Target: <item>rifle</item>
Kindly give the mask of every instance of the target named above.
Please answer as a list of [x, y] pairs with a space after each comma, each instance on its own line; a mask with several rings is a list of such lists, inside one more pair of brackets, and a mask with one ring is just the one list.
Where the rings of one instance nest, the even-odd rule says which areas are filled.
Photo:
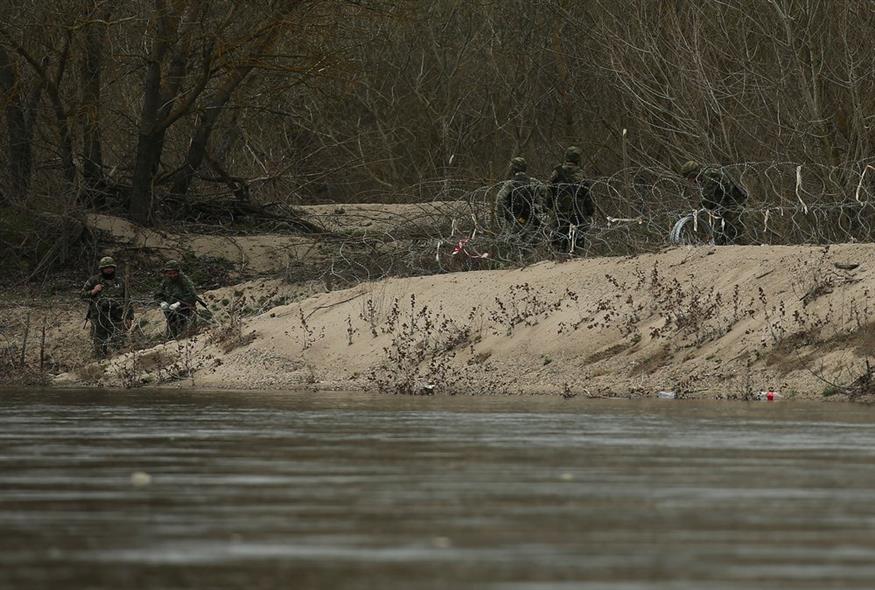
[[206, 320], [212, 320], [213, 316], [212, 312], [204, 301], [198, 296], [195, 297], [197, 303], [198, 303], [202, 306], [204, 310], [204, 314], [195, 314]]

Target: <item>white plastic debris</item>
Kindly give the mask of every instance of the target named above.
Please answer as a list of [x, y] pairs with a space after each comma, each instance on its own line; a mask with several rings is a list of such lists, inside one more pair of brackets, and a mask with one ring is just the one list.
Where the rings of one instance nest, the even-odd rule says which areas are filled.
[[660, 399], [676, 399], [677, 396], [675, 391], [658, 391], [656, 396]]
[[131, 474], [130, 479], [131, 484], [136, 487], [144, 487], [150, 485], [152, 478], [147, 472], [138, 471]]
[[452, 541], [447, 537], [438, 536], [432, 538], [432, 544], [434, 547], [444, 549], [452, 547]]
[[433, 395], [437, 384], [423, 381], [417, 381], [413, 387], [413, 393], [416, 395]]

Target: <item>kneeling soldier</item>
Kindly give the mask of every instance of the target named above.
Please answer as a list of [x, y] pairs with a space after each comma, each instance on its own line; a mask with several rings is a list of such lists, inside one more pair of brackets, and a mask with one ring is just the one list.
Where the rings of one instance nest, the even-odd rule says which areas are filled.
[[715, 166], [705, 166], [696, 161], [689, 161], [682, 166], [680, 174], [694, 184], [701, 194], [702, 206], [720, 218], [719, 225], [714, 228], [716, 245], [730, 245], [735, 244], [742, 229], [740, 218], [748, 198], [748, 192], [738, 184], [723, 168]]
[[154, 296], [165, 315], [167, 323], [167, 335], [171, 338], [176, 339], [186, 336], [192, 319], [195, 315], [198, 296], [191, 280], [180, 271], [179, 262], [170, 259], [163, 267], [164, 278]]

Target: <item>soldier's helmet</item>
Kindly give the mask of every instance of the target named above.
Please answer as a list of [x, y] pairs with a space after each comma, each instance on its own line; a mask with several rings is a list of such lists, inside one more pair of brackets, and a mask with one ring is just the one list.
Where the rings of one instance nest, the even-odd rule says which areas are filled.
[[701, 163], [693, 160], [684, 163], [681, 168], [680, 171], [681, 176], [687, 178], [698, 175], [702, 168]]
[[98, 269], [101, 270], [105, 268], [114, 268], [117, 266], [113, 258], [108, 256], [100, 258], [98, 265]]
[[527, 171], [527, 162], [524, 158], [520, 157], [513, 157], [510, 162], [510, 168], [512, 173], [523, 172]]
[[565, 161], [580, 165], [581, 160], [582, 156], [582, 151], [579, 147], [575, 146], [571, 146], [566, 149], [565, 154]]
[[178, 261], [174, 260], [168, 260], [164, 265], [162, 271], [180, 271], [180, 266]]

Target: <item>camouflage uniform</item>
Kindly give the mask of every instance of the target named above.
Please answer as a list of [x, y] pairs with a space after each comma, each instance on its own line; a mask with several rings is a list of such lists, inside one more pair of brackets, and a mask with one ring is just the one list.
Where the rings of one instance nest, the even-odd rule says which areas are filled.
[[[125, 281], [119, 274], [105, 275], [103, 270], [107, 268], [115, 268], [115, 263], [110, 257], [104, 257], [100, 262], [99, 267], [102, 271], [88, 279], [81, 290], [81, 298], [90, 302], [86, 318], [91, 322], [91, 336], [95, 355], [100, 358], [107, 356], [111, 348], [117, 348], [123, 340], [126, 328], [133, 319], [133, 310], [128, 300]], [[96, 294], [91, 293], [98, 284], [103, 288]]]
[[511, 178], [504, 182], [496, 197], [494, 214], [497, 222], [501, 227], [529, 240], [536, 233], [539, 227], [539, 217], [541, 187], [537, 180], [533, 179], [526, 172], [527, 164], [524, 158], [516, 157], [511, 160]]
[[590, 226], [595, 207], [590, 191], [591, 185], [586, 180], [580, 164], [581, 152], [579, 148], [572, 146], [566, 150], [565, 161], [554, 168], [549, 182], [550, 206], [554, 227], [553, 244], [556, 249], [562, 251], [570, 251], [572, 242], [572, 226], [576, 228], [575, 247], [583, 246], [585, 233]]
[[[192, 281], [185, 275], [179, 271], [179, 265], [174, 261], [168, 261], [164, 268], [165, 271], [171, 270], [179, 272], [177, 277], [172, 279], [167, 276], [163, 279], [154, 295], [154, 299], [161, 305], [167, 322], [167, 336], [175, 339], [186, 336], [191, 322], [195, 315], [198, 296]], [[170, 307], [178, 304], [175, 309]]]
[[681, 174], [688, 178], [695, 178], [701, 192], [702, 206], [711, 211], [722, 218], [722, 223], [717, 223], [714, 229], [716, 245], [726, 245], [735, 243], [741, 230], [740, 217], [748, 196], [747, 192], [741, 187], [725, 172], [721, 169], [716, 167], [706, 167], [694, 161], [689, 161], [682, 167]]

